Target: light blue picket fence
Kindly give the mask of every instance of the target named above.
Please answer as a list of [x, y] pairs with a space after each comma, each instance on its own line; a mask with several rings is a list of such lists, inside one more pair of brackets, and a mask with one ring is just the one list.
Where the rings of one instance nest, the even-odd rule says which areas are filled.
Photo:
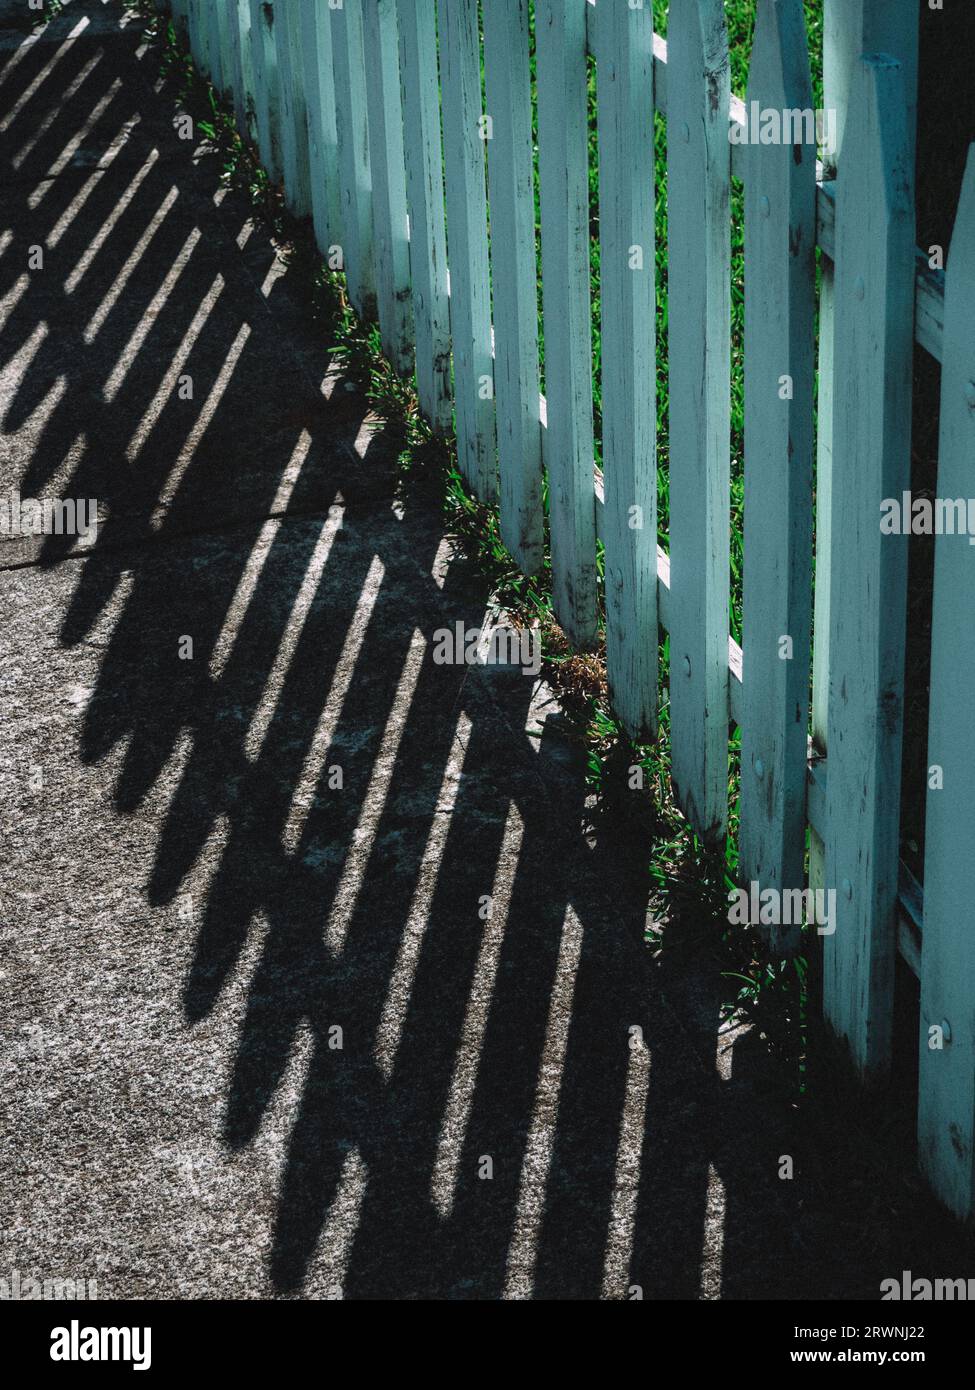
[[[823, 935], [825, 1013], [864, 1078], [881, 1078], [890, 1067], [895, 954], [921, 977], [919, 1151], [938, 1195], [962, 1217], [975, 1208], [975, 741], [969, 719], [975, 680], [975, 554], [961, 535], [938, 536], [932, 648], [927, 844], [923, 891], [898, 859], [908, 539], [880, 531], [881, 502], [910, 489], [911, 365], [915, 341], [943, 365], [939, 498], [966, 497], [975, 443], [975, 158], [969, 163], [946, 275], [915, 247], [913, 194], [918, 14], [917, 0], [825, 0], [824, 89], [837, 137], [823, 167], [808, 131], [771, 143], [748, 142], [750, 111], [805, 112], [813, 104], [801, 0], [760, 0], [746, 103], [732, 97], [722, 0], [671, 0], [666, 44], [653, 30], [650, 0], [535, 0], [541, 259], [536, 259], [528, 0], [171, 0], [197, 62], [227, 94], [295, 214], [310, 214], [322, 254], [342, 260], [353, 305], [378, 321], [389, 360], [416, 379], [421, 408], [438, 427], [455, 427], [460, 469], [477, 496], [499, 504], [504, 542], [527, 574], [542, 562], [542, 469], [547, 470], [554, 607], [568, 636], [583, 647], [597, 639], [597, 536], [604, 542], [607, 669], [616, 712], [634, 738], [653, 736], [658, 715], [658, 630], [669, 631], [672, 771], [679, 802], [700, 836], [716, 844], [727, 834], [729, 726], [741, 726], [740, 859], [742, 882], [774, 890], [835, 889], [834, 931]], [[746, 184], [745, 563], [742, 648], [729, 638], [730, 187], [733, 174]], [[670, 551], [657, 547], [653, 110], [668, 119]], [[603, 385], [602, 474], [594, 469], [586, 55], [597, 61]], [[547, 396], [540, 398], [536, 284], [541, 274]], [[818, 345], [815, 336], [817, 245], [821, 252]], [[779, 928], [780, 945], [795, 945], [795, 930]]]

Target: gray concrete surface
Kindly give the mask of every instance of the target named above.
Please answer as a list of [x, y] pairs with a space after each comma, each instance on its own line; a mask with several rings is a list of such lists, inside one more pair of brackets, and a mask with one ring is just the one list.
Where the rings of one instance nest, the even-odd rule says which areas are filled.
[[[97, 498], [100, 526], [89, 550], [63, 537], [0, 539], [2, 754], [0, 1273], [95, 1279], [102, 1298], [625, 1298], [638, 1285], [646, 1298], [870, 1296], [903, 1253], [890, 1230], [850, 1264], [860, 1205], [850, 1185], [827, 1188], [756, 1034], [722, 1027], [720, 967], [705, 953], [672, 968], [644, 945], [650, 847], [624, 827], [592, 819], [582, 750], [546, 685], [509, 668], [436, 666], [430, 654], [437, 628], [481, 622], [488, 595], [445, 539], [434, 499], [396, 503], [392, 452], [307, 326], [285, 267], [237, 197], [220, 193], [216, 163], [174, 138], [174, 96], [119, 9], [78, 1], [32, 42], [0, 30], [0, 156], [4, 191], [0, 249], [0, 494]], [[799, 1180], [779, 1181], [781, 1154], [796, 1155]], [[27, 271], [29, 247], [41, 245], [43, 269]]]

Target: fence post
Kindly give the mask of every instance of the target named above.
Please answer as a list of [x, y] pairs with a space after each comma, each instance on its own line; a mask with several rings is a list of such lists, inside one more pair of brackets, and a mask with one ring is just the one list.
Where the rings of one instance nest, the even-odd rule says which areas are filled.
[[493, 129], [488, 151], [491, 216], [490, 252], [494, 311], [496, 419], [500, 483], [500, 518], [502, 539], [524, 574], [536, 574], [543, 562], [542, 451], [539, 403], [538, 323], [528, 9], [527, 0], [483, 0], [486, 94]]
[[601, 3], [595, 10], [599, 154], [600, 270], [602, 357], [602, 451], [604, 478], [604, 520], [607, 674], [613, 706], [631, 737], [639, 741], [655, 733], [658, 661], [656, 456], [653, 22], [651, 8]]
[[591, 339], [587, 121], [586, 0], [539, 0], [536, 9], [536, 45], [541, 236], [547, 425], [544, 450], [549, 482], [552, 580], [555, 614], [569, 638], [580, 648], [592, 646], [598, 636]]
[[[975, 652], [971, 632], [975, 600], [975, 558], [967, 534], [971, 525], [971, 503], [963, 502], [968, 509], [959, 534], [940, 534], [935, 541], [935, 579], [932, 629], [920, 1017], [919, 1140], [921, 1166], [940, 1197], [958, 1217], [969, 1218], [975, 1208], [975, 1015], [972, 1008], [975, 954], [972, 914], [975, 897], [975, 859], [972, 854], [972, 830], [975, 825], [975, 741], [972, 730], [972, 693], [975, 688]], [[937, 496], [941, 499], [968, 499], [972, 494], [972, 466], [975, 459], [975, 259], [975, 144], [971, 145], [947, 266]]]
[[855, 1067], [867, 1078], [881, 1077], [889, 1067], [899, 850], [899, 814], [907, 560], [907, 537], [880, 533], [881, 503], [909, 488], [915, 267], [913, 202], [901, 67], [891, 58], [873, 54], [855, 65], [837, 190], [834, 346], [835, 367], [830, 585], [846, 601], [830, 606], [826, 890], [835, 892], [834, 931], [824, 948], [824, 1008], [831, 1027], [848, 1044]]
[[[810, 644], [816, 200], [816, 129], [782, 135], [780, 143], [749, 145], [745, 197], [745, 544], [743, 647], [744, 652], [739, 859], [740, 879], [777, 890], [803, 888], [805, 880], [805, 810]], [[747, 95], [748, 108], [812, 112], [813, 102], [801, 0], [759, 0]], [[801, 935], [798, 924], [772, 933], [781, 949], [796, 949]]]
[[434, 0], [399, 0], [398, 9], [404, 115], [404, 139], [410, 231], [410, 262], [415, 330], [417, 391], [421, 407], [435, 429], [448, 430], [451, 420], [450, 359], [443, 172], [437, 80], [437, 51]]
[[669, 315], [670, 427], [670, 552], [671, 576], [670, 685], [673, 779], [678, 803], [706, 844], [722, 842], [727, 826], [728, 772], [728, 705], [730, 426], [730, 88], [727, 38], [722, 0], [681, 0], [671, 6], [668, 28], [668, 152], [669, 300], [675, 311]]

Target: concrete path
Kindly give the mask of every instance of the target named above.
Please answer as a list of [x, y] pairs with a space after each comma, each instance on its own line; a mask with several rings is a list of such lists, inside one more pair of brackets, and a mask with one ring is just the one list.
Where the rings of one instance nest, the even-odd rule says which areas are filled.
[[[721, 1028], [719, 966], [704, 952], [670, 966], [645, 946], [648, 854], [627, 826], [592, 827], [583, 752], [545, 684], [510, 668], [438, 666], [431, 658], [437, 628], [481, 623], [488, 595], [445, 540], [435, 502], [396, 503], [392, 452], [307, 326], [285, 267], [237, 198], [220, 192], [218, 163], [175, 137], [174, 96], [119, 7], [76, 1], [35, 40], [24, 42], [20, 0], [0, 4], [0, 495], [97, 499], [97, 542], [60, 536], [0, 538], [2, 760], [0, 1276], [93, 1278], [102, 1298], [534, 1298], [717, 1297], [876, 1296], [879, 1279], [902, 1269], [897, 1222], [860, 1234], [863, 1199], [842, 1175], [826, 1183], [757, 1035]], [[798, 1180], [780, 1180], [780, 1155], [794, 1155]]]

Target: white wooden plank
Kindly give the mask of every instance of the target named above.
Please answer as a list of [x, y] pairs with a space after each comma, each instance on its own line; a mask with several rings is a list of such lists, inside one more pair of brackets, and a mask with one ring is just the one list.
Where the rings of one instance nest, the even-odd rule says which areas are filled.
[[237, 67], [235, 92], [238, 125], [242, 132], [252, 138], [256, 137], [250, 0], [234, 0], [237, 23], [237, 36], [236, 59]]
[[485, 126], [482, 117], [478, 0], [438, 0], [440, 69], [447, 231], [451, 289], [450, 320], [453, 360], [455, 425], [459, 469], [471, 488], [483, 502], [497, 500], [494, 382], [490, 317], [485, 170]]
[[340, 190], [343, 228], [342, 251], [349, 296], [360, 317], [371, 319], [375, 317], [375, 290], [372, 245], [372, 208], [365, 87], [361, 0], [345, 0], [340, 7], [329, 10], [334, 71]]
[[[935, 577], [931, 656], [928, 764], [940, 773], [930, 773], [926, 812], [923, 933], [921, 962], [919, 1144], [921, 1164], [937, 1193], [957, 1216], [968, 1219], [975, 1209], [975, 1011], [971, 1005], [975, 981], [975, 934], [972, 929], [975, 871], [972, 840], [975, 823], [975, 739], [972, 726], [972, 700], [975, 689], [975, 646], [972, 641], [972, 615], [975, 610], [975, 558], [968, 535], [942, 535], [935, 540]], [[975, 266], [975, 144], [970, 149], [947, 269], [937, 498], [966, 499], [972, 496], [972, 467], [975, 456]]]
[[[835, 116], [836, 150], [825, 152], [817, 205], [817, 240], [825, 255], [822, 261], [819, 310], [819, 385], [817, 407], [816, 518], [816, 553], [823, 558], [829, 556], [832, 500], [832, 443], [834, 375], [833, 349], [835, 222], [835, 169], [841, 160], [852, 68], [863, 51], [884, 51], [902, 60], [905, 92], [908, 109], [907, 130], [913, 167], [913, 142], [916, 123], [916, 87], [918, 35], [918, 9], [913, 0], [823, 0], [823, 106]], [[830, 565], [824, 561], [816, 566], [815, 585], [812, 732], [817, 752], [826, 753], [829, 679]], [[826, 888], [825, 846], [816, 832], [810, 835], [809, 856], [810, 887]], [[916, 316], [918, 337], [929, 351], [933, 346], [925, 330], [929, 319], [923, 308], [926, 299], [919, 279], [918, 292], [921, 305]]]
[[309, 172], [313, 225], [317, 247], [331, 262], [341, 245], [341, 207], [339, 193], [338, 154], [331, 24], [327, 6], [319, 0], [302, 6], [302, 45], [305, 64], [305, 85], [308, 127]]
[[282, 178], [282, 167], [280, 143], [280, 114], [276, 47], [273, 34], [274, 10], [273, 0], [250, 0], [251, 18], [251, 50], [258, 149], [262, 163], [273, 183]]
[[413, 374], [413, 336], [409, 255], [409, 225], [407, 212], [396, 0], [371, 0], [363, 10], [364, 47], [367, 58], [365, 67], [373, 209], [373, 239], [378, 313], [383, 350], [401, 376]]
[[597, 599], [593, 484], [592, 361], [591, 351], [585, 5], [571, 0], [540, 0], [536, 7], [536, 46], [545, 367], [548, 419], [544, 461], [548, 470], [553, 598], [556, 616], [570, 639], [581, 649], [592, 645], [597, 637]]
[[311, 212], [307, 116], [304, 88], [304, 66], [301, 49], [300, 0], [276, 0], [274, 34], [279, 82], [281, 127], [282, 163], [286, 207], [299, 218]]
[[208, 65], [207, 71], [213, 86], [219, 93], [224, 90], [223, 64], [223, 50], [222, 37], [225, 0], [206, 0], [205, 10], [208, 33], [207, 45]]
[[726, 832], [728, 775], [728, 682], [730, 450], [730, 148], [728, 132], [730, 91], [726, 28], [721, 0], [687, 0], [671, 9], [668, 28], [669, 56], [668, 167], [670, 434], [670, 550], [674, 605], [670, 650], [670, 687], [673, 782], [680, 806], [706, 844], [720, 843]]
[[[739, 871], [742, 881], [781, 891], [805, 886], [805, 801], [810, 659], [814, 363], [816, 142], [809, 144], [750, 144], [749, 176], [745, 185], [745, 495], [743, 645], [748, 660], [741, 756]], [[802, 0], [759, 0], [747, 96], [764, 110], [812, 110], [813, 104]], [[797, 926], [773, 932], [776, 946], [796, 949], [801, 935]]]
[[225, 39], [227, 51], [225, 66], [227, 77], [227, 85], [233, 100], [236, 125], [239, 131], [246, 133], [247, 127], [247, 97], [243, 69], [243, 57], [240, 0], [227, 0], [227, 17]]
[[483, 0], [486, 95], [492, 130], [488, 148], [491, 225], [490, 248], [494, 314], [496, 420], [499, 468], [501, 536], [523, 573], [536, 574], [543, 562], [543, 523], [541, 434], [538, 405], [539, 371], [532, 120], [529, 57], [528, 0]]
[[889, 1065], [897, 890], [907, 538], [880, 534], [881, 502], [909, 487], [914, 284], [913, 202], [900, 67], [881, 55], [856, 63], [840, 168], [836, 236], [832, 514], [830, 562], [832, 595], [844, 595], [844, 603], [831, 603], [829, 649], [827, 888], [836, 889], [836, 932], [824, 938], [824, 1006], [831, 1028], [848, 1044], [854, 1065], [866, 1076], [881, 1076]]
[[436, 430], [449, 430], [451, 419], [449, 320], [442, 151], [440, 136], [435, 15], [433, 0], [399, 0], [398, 9], [404, 115], [404, 137], [416, 351], [416, 381], [421, 409]]
[[655, 733], [658, 665], [656, 455], [653, 36], [651, 7], [600, 4], [595, 11], [599, 153], [600, 269], [602, 357], [602, 453], [605, 484], [605, 576], [607, 675], [613, 706], [631, 737], [642, 741]]
[[188, 0], [188, 34], [191, 53], [197, 70], [203, 74], [208, 74], [210, 70], [209, 50], [210, 34], [209, 16], [206, 6], [206, 0]]

